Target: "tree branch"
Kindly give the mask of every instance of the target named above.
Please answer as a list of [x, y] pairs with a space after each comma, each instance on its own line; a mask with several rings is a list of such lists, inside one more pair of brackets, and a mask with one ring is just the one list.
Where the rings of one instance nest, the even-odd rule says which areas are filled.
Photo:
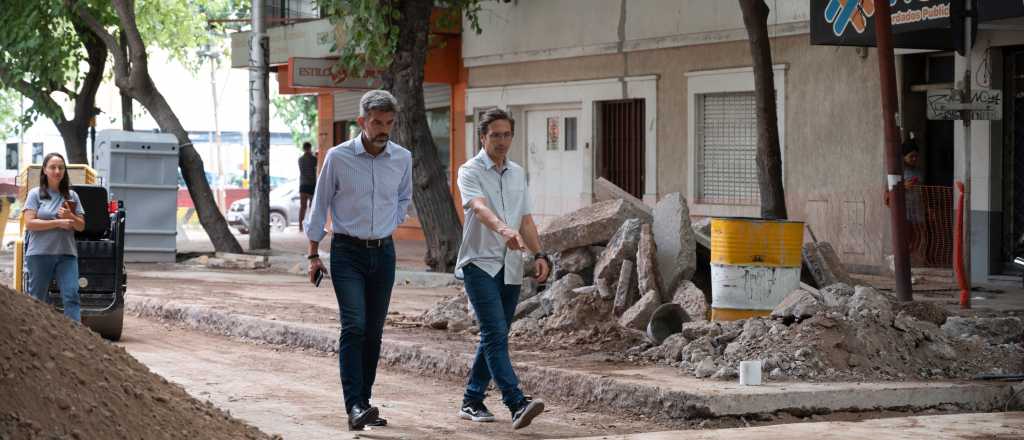
[[65, 5], [70, 9], [75, 11], [78, 16], [91, 31], [96, 36], [103, 42], [113, 56], [115, 61], [116, 78], [123, 78], [127, 80], [130, 72], [127, 58], [125, 57], [113, 35], [109, 33], [89, 11], [84, 5], [79, 5], [77, 0], [65, 0]]
[[0, 82], [17, 91], [24, 96], [32, 100], [34, 105], [43, 108], [48, 117], [57, 124], [67, 121], [59, 104], [44, 90], [35, 86], [28, 82], [15, 77], [8, 69], [6, 65], [0, 63]]
[[146, 67], [148, 64], [146, 56], [146, 48], [137, 25], [133, 0], [113, 0], [112, 3], [120, 20], [122, 32], [126, 33], [132, 63], [141, 67]]

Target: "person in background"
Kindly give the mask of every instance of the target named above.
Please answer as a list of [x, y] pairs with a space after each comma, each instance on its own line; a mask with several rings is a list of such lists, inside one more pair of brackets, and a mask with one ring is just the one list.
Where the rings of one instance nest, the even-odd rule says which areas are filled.
[[78, 195], [71, 191], [64, 158], [60, 154], [50, 153], [43, 160], [39, 186], [29, 191], [23, 212], [27, 232], [26, 239], [25, 263], [27, 270], [27, 285], [29, 294], [41, 302], [49, 303], [48, 287], [55, 277], [61, 293], [64, 314], [70, 319], [80, 322], [79, 274], [78, 270], [77, 249], [74, 232], [83, 230], [85, 226], [83, 209]]
[[304, 142], [302, 146], [304, 154], [298, 160], [298, 165], [300, 173], [299, 184], [300, 203], [299, 214], [299, 229], [302, 233], [307, 207], [315, 192], [316, 182], [316, 175], [317, 157], [312, 152], [312, 146], [310, 142]]
[[906, 217], [911, 231], [909, 248], [912, 264], [924, 264], [928, 258], [926, 250], [927, 226], [926, 208], [923, 191], [924, 174], [920, 167], [920, 152], [913, 132], [909, 132], [909, 139], [902, 144], [904, 171], [903, 175], [905, 188]]

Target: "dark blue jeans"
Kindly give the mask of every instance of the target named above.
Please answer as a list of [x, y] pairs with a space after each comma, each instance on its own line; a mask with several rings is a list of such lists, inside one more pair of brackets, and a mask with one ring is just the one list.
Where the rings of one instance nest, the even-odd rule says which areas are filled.
[[502, 399], [506, 406], [511, 406], [521, 401], [524, 396], [518, 385], [518, 379], [513, 369], [509, 354], [508, 335], [518, 301], [520, 285], [509, 285], [504, 283], [504, 268], [493, 277], [472, 263], [463, 268], [465, 290], [475, 312], [480, 328], [480, 341], [464, 395], [465, 400], [483, 401], [487, 387], [492, 378], [502, 394]]
[[341, 326], [339, 345], [339, 367], [344, 401], [347, 413], [356, 404], [367, 404], [370, 399], [380, 353], [382, 334], [395, 276], [395, 250], [393, 244], [377, 248], [367, 248], [339, 239], [333, 239], [330, 257], [331, 278], [339, 307]]

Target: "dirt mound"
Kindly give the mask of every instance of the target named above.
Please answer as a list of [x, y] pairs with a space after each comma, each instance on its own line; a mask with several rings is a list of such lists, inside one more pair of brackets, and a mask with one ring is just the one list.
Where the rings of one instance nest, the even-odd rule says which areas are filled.
[[186, 438], [207, 439], [267, 439], [271, 437], [217, 409], [211, 404], [201, 402], [191, 397], [181, 388], [154, 374], [122, 349], [105, 341], [89, 330], [70, 321], [29, 297], [0, 285], [0, 397], [0, 439], [106, 439], [119, 438], [174, 439]]

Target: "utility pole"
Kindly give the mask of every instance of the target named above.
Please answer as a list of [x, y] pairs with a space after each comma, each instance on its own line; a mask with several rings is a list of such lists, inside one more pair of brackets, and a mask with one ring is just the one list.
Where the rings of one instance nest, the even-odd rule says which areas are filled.
[[[964, 163], [964, 203], [962, 239], [962, 253], [964, 276], [966, 284], [966, 295], [962, 294], [960, 300], [960, 308], [965, 309], [970, 309], [971, 273], [971, 175], [971, 124], [972, 114], [971, 110], [963, 110], [961, 116], [963, 121], [965, 158]], [[964, 57], [965, 66], [960, 103], [972, 103], [972, 93], [971, 89], [972, 83], [972, 59], [971, 55], [973, 43], [971, 34], [972, 26], [972, 6], [973, 0], [965, 0]]]
[[252, 29], [249, 42], [250, 122], [249, 144], [250, 150], [250, 250], [270, 249], [269, 212], [269, 89], [268, 67], [269, 61], [269, 43], [265, 27], [266, 9], [262, 0], [252, 2]]
[[225, 199], [224, 180], [221, 137], [221, 132], [219, 126], [219, 105], [216, 75], [217, 61], [220, 56], [212, 53], [210, 55], [210, 75], [212, 98], [213, 107], [214, 139], [216, 151], [218, 184], [217, 187], [217, 204], [221, 211], [225, 211]]
[[898, 120], [899, 122], [894, 52], [892, 39], [891, 18], [889, 0], [874, 0], [875, 8], [875, 29], [878, 54], [886, 154], [887, 185], [890, 195], [890, 211], [895, 269], [895, 290], [898, 301], [913, 301], [912, 295], [908, 240], [909, 231], [906, 218], [905, 195], [905, 187], [903, 179], [903, 164], [900, 149]]

